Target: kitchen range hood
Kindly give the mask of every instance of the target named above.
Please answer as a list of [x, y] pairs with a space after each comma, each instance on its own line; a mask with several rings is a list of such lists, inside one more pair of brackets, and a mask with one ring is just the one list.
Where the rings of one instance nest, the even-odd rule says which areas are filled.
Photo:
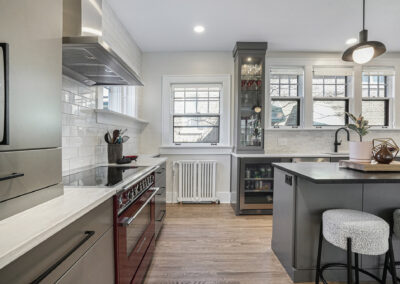
[[103, 21], [102, 0], [63, 0], [63, 45], [62, 52], [63, 74], [89, 86], [114, 85], [136, 85], [143, 86], [139, 75], [104, 41], [102, 29]]

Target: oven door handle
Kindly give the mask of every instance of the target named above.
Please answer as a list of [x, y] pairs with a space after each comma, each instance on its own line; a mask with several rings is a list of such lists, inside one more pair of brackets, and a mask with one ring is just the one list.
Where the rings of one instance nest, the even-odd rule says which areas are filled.
[[153, 198], [157, 193], [160, 189], [159, 187], [154, 187], [149, 190], [152, 190], [153, 192], [151, 195], [141, 207], [132, 217], [127, 217], [123, 219], [124, 220], [120, 222], [120, 225], [125, 227], [130, 225], [141, 212]]
[[[123, 185], [123, 190], [127, 190], [128, 189], [133, 185], [137, 183], [138, 183], [138, 179], [135, 179], [135, 180], [124, 186]], [[150, 171], [150, 173], [155, 171], [159, 169], [157, 168], [160, 168], [160, 166], [155, 166], [151, 168], [147, 173], [149, 173]]]

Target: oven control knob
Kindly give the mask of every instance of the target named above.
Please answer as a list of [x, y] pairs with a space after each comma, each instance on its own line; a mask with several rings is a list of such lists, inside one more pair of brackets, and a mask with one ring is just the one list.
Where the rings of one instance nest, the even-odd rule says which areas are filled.
[[134, 196], [134, 190], [130, 190], [132, 191], [129, 191], [128, 196], [129, 199], [132, 200]]
[[123, 203], [123, 197], [121, 194], [118, 199], [119, 207], [122, 207]]

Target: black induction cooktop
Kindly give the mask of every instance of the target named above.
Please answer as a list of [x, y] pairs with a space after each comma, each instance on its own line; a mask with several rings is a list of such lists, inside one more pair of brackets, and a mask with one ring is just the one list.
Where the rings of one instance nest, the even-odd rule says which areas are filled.
[[126, 179], [145, 168], [146, 167], [136, 167], [106, 166], [100, 166], [90, 169], [86, 170], [73, 174], [63, 177], [63, 181], [64, 185], [69, 186], [106, 186], [110, 187], [115, 185]]

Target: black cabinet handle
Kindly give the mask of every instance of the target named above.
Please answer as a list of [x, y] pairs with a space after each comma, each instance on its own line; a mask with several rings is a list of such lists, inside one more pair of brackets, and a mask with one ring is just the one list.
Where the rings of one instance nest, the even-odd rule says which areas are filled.
[[11, 174], [6, 176], [2, 176], [0, 177], [0, 181], [2, 181], [18, 178], [24, 176], [24, 173], [13, 173]]
[[162, 189], [164, 189], [165, 191], [166, 187], [160, 187], [160, 190], [157, 194], [158, 196], [163, 194]]
[[286, 175], [285, 176], [285, 183], [291, 186], [292, 186], [292, 176]]
[[161, 218], [160, 216], [158, 219], [155, 220], [158, 222], [162, 221], [164, 218], [166, 211], [164, 210], [160, 211], [162, 212]]
[[70, 250], [62, 257], [55, 263], [37, 278], [29, 284], [37, 284], [41, 282], [44, 279], [52, 272], [63, 262], [77, 250], [87, 241], [96, 233], [93, 231], [86, 231], [85, 234], [86, 236], [74, 247]]

